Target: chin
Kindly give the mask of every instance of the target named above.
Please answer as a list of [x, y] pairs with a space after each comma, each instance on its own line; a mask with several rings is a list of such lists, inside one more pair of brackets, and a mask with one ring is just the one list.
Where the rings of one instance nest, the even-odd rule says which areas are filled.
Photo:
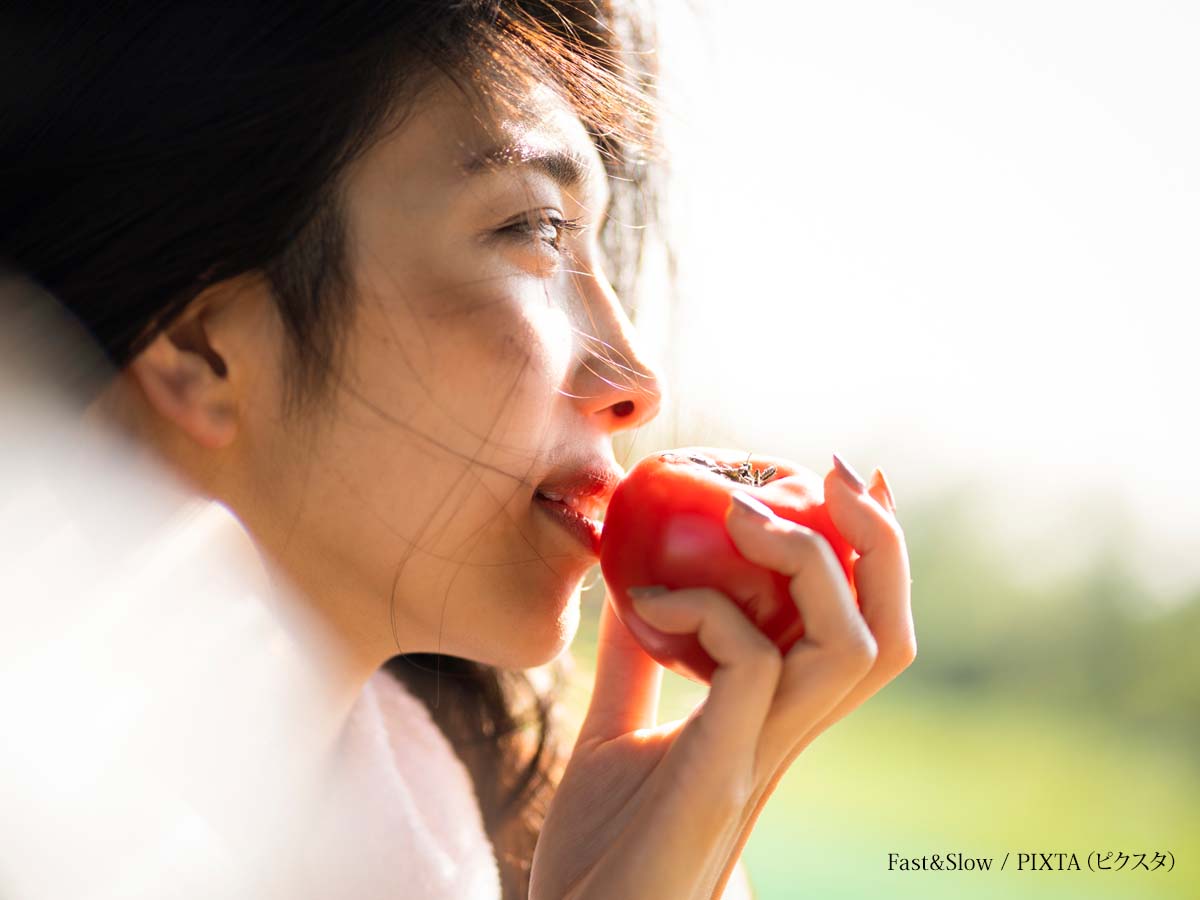
[[576, 582], [565, 597], [549, 597], [546, 601], [531, 605], [522, 621], [514, 623], [509, 640], [501, 647], [495, 649], [495, 659], [492, 664], [503, 668], [524, 669], [545, 665], [561, 655], [573, 640], [578, 630], [580, 619], [580, 582]]

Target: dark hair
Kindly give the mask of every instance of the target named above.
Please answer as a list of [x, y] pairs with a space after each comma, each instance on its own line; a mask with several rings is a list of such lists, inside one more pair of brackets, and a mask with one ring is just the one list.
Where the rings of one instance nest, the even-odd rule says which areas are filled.
[[[611, 175], [614, 206], [602, 238], [616, 288], [630, 292], [641, 254], [641, 225], [651, 216], [652, 74], [645, 24], [615, 0], [480, 0], [473, 2], [338, 2], [299, 5], [290, 0], [247, 0], [218, 6], [191, 3], [51, 4], [4, 15], [0, 36], [0, 83], [6, 93], [0, 125], [0, 253], [38, 280], [82, 322], [117, 369], [124, 367], [207, 287], [252, 271], [266, 277], [288, 336], [286, 412], [318, 402], [340, 365], [339, 347], [354, 302], [347, 272], [339, 180], [346, 167], [395, 123], [437, 72], [486, 105], [503, 107], [510, 77], [536, 79], [557, 87], [587, 125]], [[390, 660], [388, 669], [422, 699], [470, 771], [501, 869], [506, 898], [527, 896], [529, 865], [546, 805], [561, 773], [562, 751], [552, 731], [554, 691], [540, 691], [525, 674], [438, 654], [407, 654]]]

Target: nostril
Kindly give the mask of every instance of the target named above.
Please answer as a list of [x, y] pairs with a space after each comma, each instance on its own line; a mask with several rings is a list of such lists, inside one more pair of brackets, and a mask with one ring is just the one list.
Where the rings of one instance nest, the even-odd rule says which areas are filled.
[[632, 414], [634, 410], [634, 402], [627, 400], [614, 405], [612, 409], [613, 414], [618, 417], [626, 417]]

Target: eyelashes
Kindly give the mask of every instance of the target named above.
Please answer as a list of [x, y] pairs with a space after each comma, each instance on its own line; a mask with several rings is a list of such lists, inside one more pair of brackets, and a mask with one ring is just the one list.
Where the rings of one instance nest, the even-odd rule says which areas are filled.
[[586, 229], [582, 217], [567, 219], [549, 210], [532, 211], [519, 220], [501, 229], [501, 233], [511, 236], [515, 239], [525, 243], [538, 242], [547, 246], [560, 255], [564, 249], [562, 244], [568, 234], [578, 233]]

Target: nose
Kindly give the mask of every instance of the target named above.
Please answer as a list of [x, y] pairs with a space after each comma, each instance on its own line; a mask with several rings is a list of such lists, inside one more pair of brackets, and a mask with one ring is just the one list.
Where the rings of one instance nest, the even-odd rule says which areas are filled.
[[577, 405], [589, 420], [599, 419], [608, 431], [615, 432], [639, 427], [651, 421], [659, 412], [665, 399], [666, 385], [658, 367], [652, 364], [615, 292], [605, 276], [597, 269], [589, 276], [580, 276], [581, 309], [585, 312], [577, 326], [577, 354], [570, 393]]

